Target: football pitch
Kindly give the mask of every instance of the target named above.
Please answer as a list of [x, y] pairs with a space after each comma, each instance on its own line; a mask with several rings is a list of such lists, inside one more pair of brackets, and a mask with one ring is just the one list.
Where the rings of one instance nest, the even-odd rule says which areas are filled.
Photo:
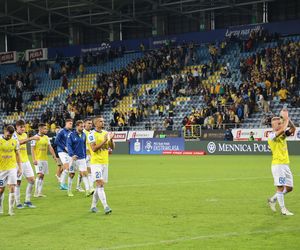
[[[110, 159], [109, 182], [106, 187], [107, 200], [113, 211], [111, 215], [104, 215], [102, 207], [98, 202], [99, 213], [93, 214], [89, 211], [92, 198], [86, 198], [83, 193], [74, 192], [75, 197], [67, 197], [66, 191], [60, 191], [55, 176], [55, 163], [51, 161], [50, 174], [45, 177], [44, 192], [47, 198], [32, 198], [33, 204], [38, 205], [36, 209], [17, 210], [14, 217], [7, 216], [7, 191], [4, 202], [5, 214], [0, 217], [0, 249], [85, 249], [89, 250], [104, 249], [269, 249], [299, 249], [300, 237], [300, 192], [299, 188], [300, 178], [300, 156], [291, 156], [291, 169], [294, 175], [295, 190], [285, 197], [286, 207], [296, 215], [287, 217], [271, 211], [266, 202], [267, 198], [275, 193], [270, 168], [271, 156], [146, 156], [112, 155]], [[23, 200], [26, 183], [23, 179], [21, 200]], [[75, 190], [76, 180], [72, 186]]]

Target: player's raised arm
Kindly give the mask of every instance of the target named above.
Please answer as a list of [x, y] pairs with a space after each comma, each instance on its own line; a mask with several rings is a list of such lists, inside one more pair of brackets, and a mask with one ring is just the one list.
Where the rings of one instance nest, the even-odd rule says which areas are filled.
[[26, 144], [26, 143], [31, 141], [34, 140], [40, 140], [40, 137], [38, 135], [34, 135], [36, 136], [29, 137], [25, 139], [21, 140], [19, 140], [19, 144], [21, 145]]
[[285, 132], [286, 136], [289, 136], [295, 133], [296, 129], [295, 125], [294, 124], [290, 118], [289, 121], [289, 125], [288, 123], [289, 129]]
[[115, 149], [115, 141], [114, 143], [113, 139], [115, 135], [114, 133], [110, 133], [109, 136], [110, 139], [108, 143], [110, 148], [113, 149]]

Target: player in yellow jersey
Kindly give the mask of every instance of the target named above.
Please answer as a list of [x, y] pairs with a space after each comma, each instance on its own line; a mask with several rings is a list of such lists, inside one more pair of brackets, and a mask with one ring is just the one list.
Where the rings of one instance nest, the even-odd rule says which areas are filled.
[[290, 161], [289, 160], [288, 148], [286, 140], [286, 137], [292, 135], [295, 131], [295, 127], [293, 123], [289, 118], [287, 109], [283, 109], [280, 113], [280, 117], [276, 117], [272, 118], [271, 122], [273, 131], [269, 135], [268, 139], [268, 143], [272, 152], [272, 172], [274, 180], [274, 185], [277, 187], [274, 196], [268, 199], [268, 203], [271, 209], [275, 212], [276, 210], [276, 201], [278, 201], [281, 211], [282, 215], [293, 215], [293, 213], [289, 212], [285, 206], [284, 199], [284, 195], [293, 190], [293, 176], [289, 166]]
[[48, 133], [48, 130], [46, 124], [42, 123], [41, 122], [38, 126], [38, 135], [41, 139], [37, 141], [31, 141], [31, 150], [33, 162], [34, 166], [35, 164], [36, 175], [37, 173], [35, 188], [35, 192], [34, 196], [37, 197], [44, 197], [46, 196], [42, 194], [44, 175], [49, 173], [48, 166], [48, 154], [47, 156], [48, 150], [49, 150], [54, 160], [57, 162], [57, 160], [54, 149], [52, 147], [49, 138], [46, 134]]
[[[90, 151], [91, 151], [89, 142], [88, 141], [88, 137], [90, 133], [92, 130], [93, 125], [92, 120], [91, 118], [86, 118], [84, 121], [84, 128], [83, 132], [85, 133], [87, 139], [86, 142], [86, 161], [88, 173], [88, 179], [90, 187], [94, 186], [93, 185], [93, 179], [91, 174], [90, 161], [90, 155], [91, 155]], [[81, 187], [81, 181], [82, 179], [80, 175], [78, 175], [77, 184], [76, 190], [80, 192], [84, 192], [84, 191]]]
[[[25, 207], [34, 208], [36, 207], [31, 203], [31, 197], [32, 191], [34, 184], [34, 173], [31, 166], [28, 156], [27, 151], [27, 142], [34, 140], [39, 140], [39, 136], [35, 136], [28, 138], [27, 134], [25, 133], [26, 125], [25, 121], [23, 120], [18, 120], [16, 123], [16, 130], [13, 136], [14, 139], [18, 140], [20, 147], [21, 164], [22, 170], [22, 175], [20, 175], [17, 179], [17, 185], [15, 189], [15, 194], [16, 206], [19, 210]], [[26, 178], [28, 182], [26, 190], [26, 195], [24, 205], [20, 202], [20, 189], [22, 177], [23, 176]]]
[[88, 138], [91, 148], [91, 159], [90, 164], [93, 181], [94, 179], [96, 183], [96, 189], [94, 193], [91, 208], [92, 213], [98, 211], [96, 207], [98, 200], [100, 200], [104, 208], [105, 214], [110, 214], [112, 211], [108, 205], [106, 199], [106, 195], [104, 191], [104, 186], [108, 181], [108, 154], [109, 156], [108, 148], [115, 149], [115, 144], [113, 141], [114, 134], [103, 130], [104, 126], [104, 119], [101, 117], [96, 117], [94, 121], [95, 130], [91, 132]]
[[9, 191], [9, 207], [8, 214], [12, 216], [14, 213], [13, 209], [15, 201], [15, 187], [17, 183], [17, 177], [21, 175], [22, 171], [21, 166], [21, 162], [19, 150], [19, 145], [18, 141], [12, 138], [13, 134], [15, 130], [13, 126], [10, 125], [4, 128], [4, 135], [0, 139], [0, 214], [3, 214], [3, 209], [4, 193], [6, 185], [8, 185]]

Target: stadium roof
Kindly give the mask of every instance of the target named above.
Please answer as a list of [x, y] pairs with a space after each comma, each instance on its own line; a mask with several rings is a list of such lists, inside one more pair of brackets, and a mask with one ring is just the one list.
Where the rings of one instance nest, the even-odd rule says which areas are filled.
[[[199, 13], [217, 10], [225, 10], [231, 8], [240, 8], [247, 9], [247, 6], [254, 4], [273, 1], [273, 0], [195, 0], [63, 0], [1, 0], [0, 9], [0, 32], [12, 36], [27, 40], [32, 40], [32, 34], [46, 33], [58, 38], [62, 37], [69, 38], [69, 29], [71, 23], [83, 27], [93, 28], [102, 32], [110, 33], [110, 25], [122, 23], [124, 25], [135, 25], [138, 27], [152, 28], [151, 17], [158, 15], [166, 15], [183, 16], [189, 19], [193, 19], [198, 20]], [[248, 8], [251, 12], [251, 8]]]

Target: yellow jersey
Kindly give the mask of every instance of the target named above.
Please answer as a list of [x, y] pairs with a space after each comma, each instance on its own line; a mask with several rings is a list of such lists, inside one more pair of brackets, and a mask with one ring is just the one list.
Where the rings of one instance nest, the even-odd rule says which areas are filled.
[[19, 142], [13, 138], [12, 138], [8, 140], [4, 139], [3, 136], [0, 139], [0, 171], [3, 171], [13, 169], [17, 167], [16, 152], [17, 151], [19, 151]]
[[[89, 141], [88, 143], [88, 138], [86, 141], [86, 155], [91, 155], [91, 153], [90, 152], [92, 151]], [[88, 131], [84, 129], [83, 131], [85, 134], [87, 139], [89, 136], [91, 131]]]
[[269, 134], [268, 139], [268, 143], [272, 152], [272, 165], [283, 164], [289, 164], [290, 161], [289, 160], [288, 148], [286, 140], [286, 136], [285, 134], [279, 135], [281, 136], [276, 137], [276, 134], [273, 132]]
[[[91, 149], [91, 159], [90, 163], [93, 164], [108, 164], [108, 142], [106, 142], [103, 146], [103, 148], [98, 150], [99, 151], [93, 152]], [[101, 144], [104, 140], [105, 135], [109, 134], [108, 133], [108, 132], [103, 130], [101, 131], [92, 130], [88, 137], [89, 144], [95, 143], [96, 145]]]
[[48, 136], [46, 135], [41, 136], [42, 135], [38, 134], [40, 137], [40, 140], [37, 141], [33, 140], [31, 142], [31, 146], [34, 147], [35, 160], [40, 161], [47, 161], [48, 159], [48, 154], [47, 156], [48, 150], [48, 146], [51, 145], [50, 141]]
[[[28, 155], [27, 152], [27, 143], [23, 143], [25, 144], [20, 145], [20, 151], [21, 163], [24, 163], [29, 161]], [[27, 134], [26, 133], [20, 134], [19, 135], [16, 131], [13, 135], [13, 138], [18, 141], [24, 140], [28, 138]]]

